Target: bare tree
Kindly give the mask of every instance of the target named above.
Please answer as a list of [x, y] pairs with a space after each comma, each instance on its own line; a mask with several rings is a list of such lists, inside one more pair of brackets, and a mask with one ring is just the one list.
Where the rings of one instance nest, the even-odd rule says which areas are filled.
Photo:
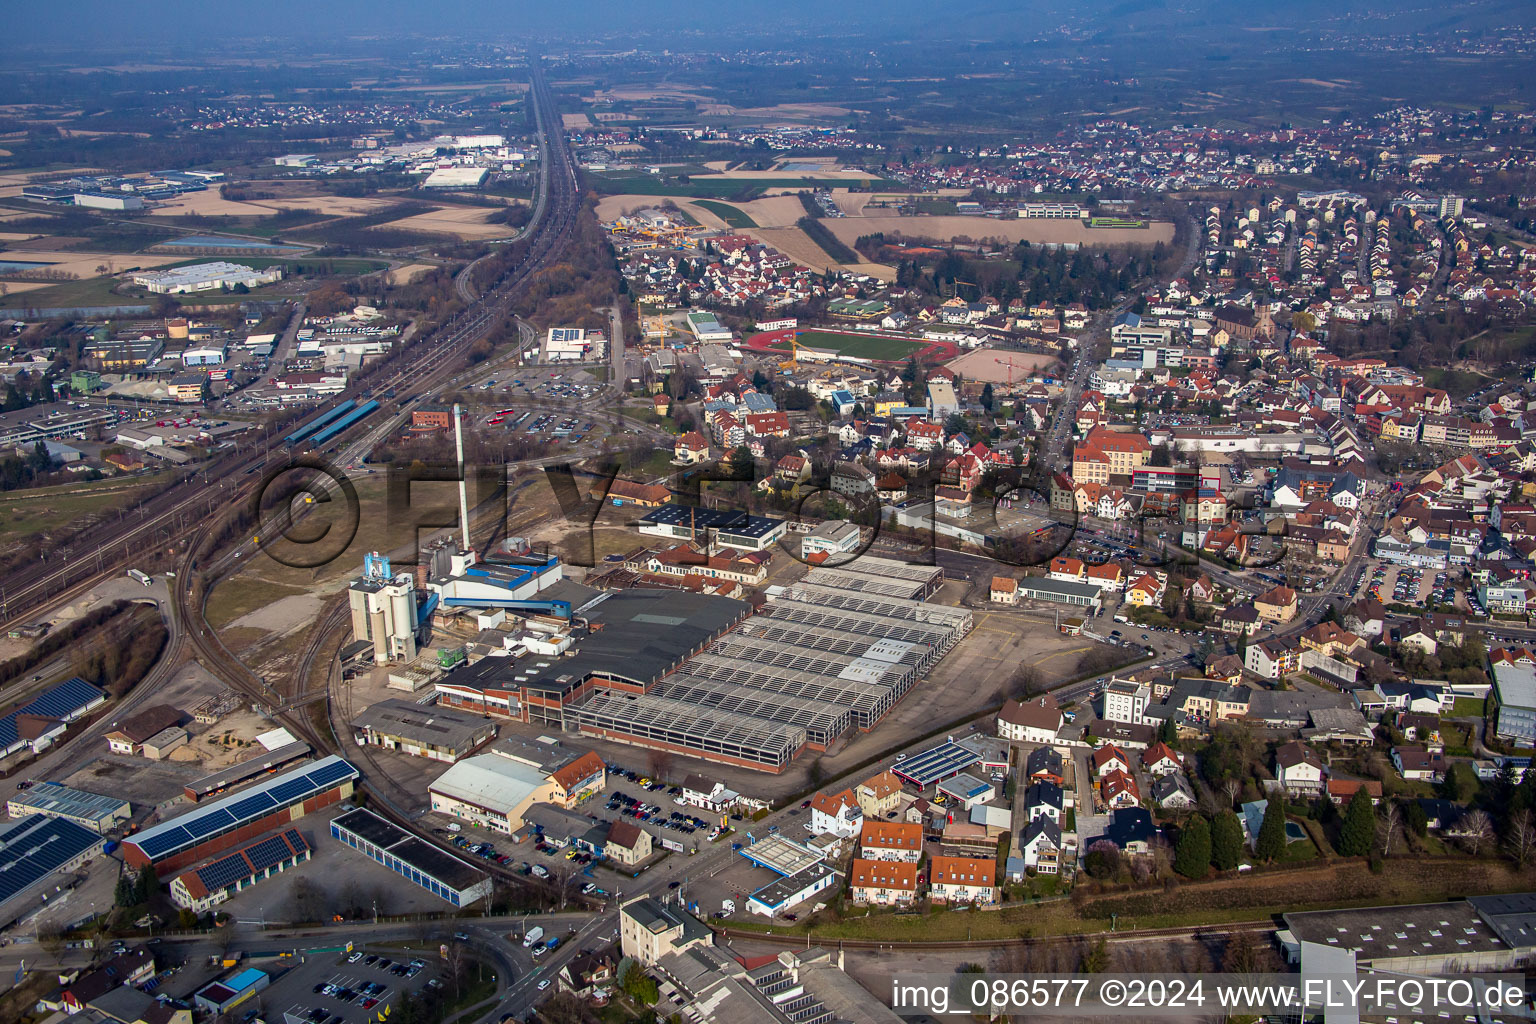
[[1390, 856], [1396, 841], [1402, 835], [1401, 812], [1395, 801], [1383, 801], [1382, 809], [1378, 816], [1376, 828], [1378, 842], [1381, 846], [1383, 856]]
[[670, 752], [658, 749], [650, 751], [648, 758], [648, 763], [651, 777], [658, 781], [667, 776], [671, 768], [673, 761]]
[[1227, 806], [1229, 810], [1236, 805], [1237, 798], [1242, 789], [1242, 784], [1240, 779], [1234, 778], [1229, 778], [1224, 783], [1222, 788], [1227, 800]]
[[1481, 810], [1472, 810], [1467, 813], [1453, 826], [1446, 831], [1447, 836], [1456, 840], [1473, 856], [1477, 856], [1492, 840], [1494, 836], [1493, 824], [1489, 815]]
[[1008, 693], [1015, 699], [1022, 700], [1044, 691], [1046, 687], [1044, 678], [1037, 665], [1031, 664], [1021, 664], [1014, 672], [1009, 682]]
[[63, 930], [59, 925], [51, 923], [39, 927], [36, 933], [36, 940], [39, 946], [52, 956], [57, 964], [65, 944]]
[[1532, 815], [1530, 809], [1521, 809], [1513, 814], [1508, 823], [1504, 846], [1505, 851], [1519, 869], [1523, 869], [1530, 857], [1533, 849], [1536, 845], [1536, 824], [1533, 824]]

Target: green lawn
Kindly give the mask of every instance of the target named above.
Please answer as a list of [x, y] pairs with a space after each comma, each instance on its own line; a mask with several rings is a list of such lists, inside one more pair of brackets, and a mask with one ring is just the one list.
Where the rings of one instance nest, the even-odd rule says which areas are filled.
[[799, 344], [813, 348], [833, 350], [845, 355], [889, 361], [900, 361], [929, 344], [921, 340], [907, 341], [902, 339], [846, 333], [837, 333], [815, 330], [798, 332], [796, 339]]
[[1473, 697], [1457, 697], [1448, 716], [1454, 718], [1481, 718], [1484, 714], [1485, 700]]
[[132, 504], [137, 494], [147, 485], [159, 482], [166, 474], [158, 474], [153, 476], [109, 479], [6, 492], [0, 496], [0, 538], [11, 541], [62, 525], [80, 516], [107, 512], [118, 507]]
[[700, 199], [695, 202], [698, 206], [711, 212], [722, 218], [729, 227], [736, 228], [753, 228], [758, 226], [754, 220], [744, 211], [734, 206], [717, 201]]
[[1425, 368], [1424, 375], [1426, 385], [1446, 390], [1454, 400], [1464, 398], [1485, 385], [1490, 379], [1480, 374], [1466, 371], [1436, 368]]

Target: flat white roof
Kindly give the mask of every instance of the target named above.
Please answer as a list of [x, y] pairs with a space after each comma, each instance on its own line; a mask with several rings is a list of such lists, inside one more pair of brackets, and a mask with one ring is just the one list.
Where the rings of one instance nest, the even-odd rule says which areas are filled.
[[508, 814], [547, 782], [543, 773], [506, 757], [488, 754], [464, 759], [451, 767], [429, 785], [429, 791], [482, 808]]

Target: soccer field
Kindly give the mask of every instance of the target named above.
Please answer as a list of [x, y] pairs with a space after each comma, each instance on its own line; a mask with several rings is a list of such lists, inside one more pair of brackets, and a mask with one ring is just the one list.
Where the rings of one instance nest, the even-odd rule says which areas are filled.
[[837, 333], [815, 330], [806, 330], [798, 333], [796, 339], [800, 345], [818, 349], [831, 350], [847, 356], [887, 361], [899, 361], [930, 345], [928, 341], [903, 339], [848, 333]]

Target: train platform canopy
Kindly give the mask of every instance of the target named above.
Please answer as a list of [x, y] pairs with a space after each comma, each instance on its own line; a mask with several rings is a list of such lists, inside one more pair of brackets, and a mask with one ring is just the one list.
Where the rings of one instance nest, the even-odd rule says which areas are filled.
[[898, 761], [891, 769], [896, 775], [922, 788], [958, 774], [981, 760], [977, 752], [951, 740], [939, 745]]
[[824, 860], [824, 856], [809, 847], [775, 834], [771, 834], [743, 848], [740, 852], [741, 856], [755, 865], [766, 868], [784, 877], [795, 875]]

